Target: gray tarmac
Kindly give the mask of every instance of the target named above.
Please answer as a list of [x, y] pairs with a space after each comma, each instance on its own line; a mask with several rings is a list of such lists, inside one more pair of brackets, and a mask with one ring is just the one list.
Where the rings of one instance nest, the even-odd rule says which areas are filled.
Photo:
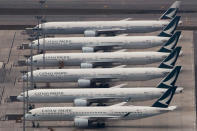
[[[184, 87], [184, 92], [181, 94], [175, 96], [171, 104], [172, 105], [176, 105], [179, 107], [176, 111], [166, 114], [154, 117], [139, 120], [121, 121], [122, 120], [113, 122], [111, 121], [107, 123], [107, 127], [102, 130], [113, 130], [117, 131], [122, 130], [132, 130], [141, 131], [145, 130], [156, 131], [161, 130], [180, 131], [178, 130], [187, 131], [194, 131], [196, 128], [195, 124], [196, 120], [195, 109], [194, 70], [194, 66], [193, 41], [193, 31], [184, 31], [182, 40], [180, 40], [179, 45], [183, 47], [183, 57], [180, 57], [176, 65], [182, 65], [183, 69], [178, 79], [177, 85]], [[14, 42], [14, 46], [11, 53], [10, 62], [6, 66], [6, 74], [4, 83], [0, 83], [1, 91], [3, 93], [0, 108], [0, 119], [7, 114], [22, 114], [22, 103], [18, 102], [7, 102], [7, 98], [10, 96], [15, 96], [19, 94], [22, 90], [22, 83], [17, 81], [15, 83], [15, 79], [18, 79], [21, 75], [20, 70], [25, 70], [27, 67], [19, 67], [11, 66], [18, 60], [22, 58], [24, 54], [29, 54], [29, 51], [21, 51], [17, 50], [16, 46], [20, 45], [22, 42], [26, 42], [27, 36], [21, 35], [21, 31], [5, 31], [0, 31], [0, 36], [1, 40], [0, 49], [1, 54], [0, 57], [0, 61], [6, 61], [7, 59], [13, 37], [15, 32], [16, 32], [16, 38]], [[31, 128], [31, 122], [27, 122], [27, 131], [47, 131], [51, 128], [56, 131], [71, 130], [87, 130], [85, 129], [77, 129], [73, 127], [73, 122], [40, 122], [40, 128]], [[0, 123], [0, 130], [7, 131], [11, 130], [20, 131], [22, 130], [22, 123], [16, 123], [16, 121], [12, 121], [2, 120]], [[150, 80], [152, 81], [140, 82], [127, 82], [131, 86], [156, 86], [161, 79]], [[36, 104], [36, 107], [51, 106], [72, 106], [72, 104], [53, 104]], [[150, 106], [155, 101], [150, 101], [148, 102], [140, 102], [128, 103], [135, 105], [145, 105]], [[60, 84], [52, 84], [51, 86], [57, 86], [62, 88], [66, 85]], [[73, 87], [77, 84], [69, 83], [65, 87]], [[148, 67], [152, 66], [156, 66], [160, 63], [156, 63], [158, 64], [146, 65]], [[154, 48], [152, 49], [146, 49], [149, 50], [156, 50], [159, 48]], [[86, 129], [89, 130], [100, 130], [102, 129]], [[155, 32], [151, 34], [156, 34]]]
[[[26, 122], [27, 131], [67, 131], [86, 130], [91, 131], [96, 130], [117, 131], [121, 130], [128, 131], [159, 131], [157, 130], [166, 131], [166, 130], [173, 131], [196, 131], [196, 119], [195, 72], [194, 58], [196, 60], [196, 56], [197, 33], [192, 30], [182, 32], [183, 38], [179, 41], [178, 45], [182, 46], [183, 57], [178, 58], [177, 65], [182, 65], [183, 69], [177, 81], [177, 85], [184, 87], [184, 92], [175, 96], [171, 104], [172, 105], [177, 105], [178, 109], [173, 112], [154, 117], [137, 120], [122, 121], [122, 120], [113, 122], [111, 121], [107, 122], [106, 128], [96, 129], [91, 128], [89, 129], [78, 129], [73, 126], [73, 122], [62, 121], [50, 122], [40, 122], [40, 128], [31, 128], [31, 122]], [[20, 102], [9, 102], [9, 97], [19, 95], [22, 91], [23, 83], [17, 81], [21, 75], [20, 71], [28, 69], [25, 67], [18, 67], [13, 65], [20, 59], [24, 59], [24, 55], [30, 54], [30, 50], [17, 50], [17, 46], [27, 42], [28, 35], [21, 35], [21, 28], [14, 29], [8, 27], [18, 25], [27, 25], [31, 26], [36, 24], [37, 22], [35, 18], [36, 13], [29, 15], [14, 14], [5, 12], [0, 12], [0, 18], [0, 62], [7, 62], [10, 50], [11, 50], [10, 59], [3, 70], [3, 75], [0, 76], [0, 131], [22, 131], [22, 124], [20, 121], [16, 122], [15, 120], [5, 120], [5, 115], [14, 114], [23, 114], [23, 104]], [[173, 3], [173, 0], [158, 1], [154, 0], [112, 0], [89, 0], [85, 1], [79, 0], [47, 0], [46, 8], [53, 9], [100, 9], [129, 9], [130, 11], [143, 10], [156, 10], [156, 12], [150, 13], [137, 14], [133, 12], [131, 13], [114, 14], [113, 12], [110, 14], [105, 14], [106, 12], [94, 15], [95, 14], [79, 14], [79, 10], [74, 14], [46, 15], [47, 21], [72, 21], [95, 20], [119, 20], [127, 18], [137, 19], [141, 20], [146, 19], [155, 19], [159, 18], [161, 12], [167, 8]], [[182, 6], [180, 15], [182, 16], [183, 25], [188, 26], [196, 26], [197, 20], [197, 13], [193, 13], [196, 11], [197, 0], [182, 0]], [[39, 7], [38, 0], [0, 0], [0, 11], [5, 11], [8, 9], [38, 9]], [[127, 82], [131, 86], [156, 86], [161, 79], [155, 79], [155, 80], [140, 82]], [[73, 106], [70, 104], [64, 103], [60, 104], [51, 103], [53, 104], [36, 104], [36, 107], [51, 106]], [[66, 84], [52, 84], [51, 87], [75, 87], [77, 83], [68, 83]], [[143, 105], [151, 106], [154, 101], [128, 103], [135, 105]], [[16, 32], [16, 36], [14, 40], [13, 49], [10, 48], [12, 43], [15, 31]], [[160, 63], [149, 65], [144, 65], [147, 67], [156, 66]], [[159, 47], [145, 50], [142, 51], [154, 50], [158, 50]], [[155, 36], [158, 32], [150, 33]], [[1, 29], [2, 24], [6, 27]], [[150, 35], [150, 34], [140, 34], [143, 35]], [[129, 50], [132, 51], [140, 51], [138, 50]], [[134, 35], [141, 35], [139, 34], [131, 34]]]
[[[156, 0], [109, 0], [62, 0], [44, 0], [46, 1], [45, 8], [52, 9], [120, 9], [143, 10], [163, 10], [169, 7], [175, 0], [156, 1]], [[0, 9], [39, 9], [40, 7], [39, 0], [1, 0], [0, 3], [1, 1]], [[186, 11], [193, 11], [197, 10], [196, 7], [197, 1], [195, 0], [180, 0], [182, 1], [182, 5], [181, 10]]]

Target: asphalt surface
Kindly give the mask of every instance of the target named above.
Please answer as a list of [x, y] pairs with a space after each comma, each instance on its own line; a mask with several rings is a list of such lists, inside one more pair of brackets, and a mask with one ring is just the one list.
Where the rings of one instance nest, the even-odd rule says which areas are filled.
[[[47, 15], [43, 18], [45, 18], [47, 22], [54, 21], [90, 21], [97, 20], [95, 21], [108, 20], [121, 20], [127, 18], [131, 18], [131, 20], [156, 20], [162, 15], [160, 14], [141, 14], [143, 15], [135, 14], [124, 14], [122, 15], [118, 14], [115, 14], [111, 15], [96, 15], [98, 16], [92, 15]], [[29, 28], [33, 27], [38, 23], [35, 17], [37, 16], [33, 15], [4, 15], [0, 15], [0, 30], [22, 30], [29, 27]], [[186, 29], [192, 30], [196, 30], [197, 28], [197, 24], [196, 26], [197, 20], [197, 13], [179, 13], [181, 14], [177, 14], [182, 16], [181, 19], [183, 21], [183, 25], [179, 27], [182, 29], [185, 29], [182, 27], [186, 27]]]
[[[166, 130], [173, 131], [196, 131], [196, 118], [195, 83], [196, 79], [195, 74], [196, 60], [196, 56], [197, 33], [192, 30], [188, 31], [187, 30], [182, 32], [183, 38], [179, 41], [178, 45], [182, 46], [183, 57], [178, 58], [177, 65], [182, 65], [183, 69], [177, 81], [177, 85], [184, 87], [184, 92], [175, 96], [171, 104], [172, 105], [177, 105], [178, 109], [172, 112], [158, 116], [132, 121], [133, 120], [126, 121], [108, 122], [106, 128], [102, 129], [77, 129], [73, 127], [73, 122], [40, 122], [40, 128], [33, 129], [31, 126], [31, 122], [26, 122], [27, 131], [48, 131], [53, 129], [54, 131], [77, 130], [92, 130], [112, 130], [117, 131], [121, 130], [128, 131], [159, 131], [157, 130], [166, 131]], [[23, 28], [27, 25], [31, 27], [37, 23], [35, 19], [36, 12], [30, 15], [15, 14], [11, 13], [0, 13], [0, 40], [1, 38], [0, 47], [0, 62], [7, 62], [9, 54], [10, 56], [10, 61], [6, 65], [5, 69], [0, 69], [3, 74], [0, 78], [0, 131], [22, 131], [22, 123], [18, 123], [14, 120], [5, 120], [5, 115], [14, 114], [23, 114], [23, 104], [19, 102], [9, 102], [7, 98], [11, 96], [15, 96], [22, 92], [23, 83], [16, 81], [21, 75], [20, 70], [26, 70], [26, 67], [17, 67], [13, 65], [20, 59], [24, 59], [23, 55], [31, 54], [29, 50], [17, 50], [17, 46], [27, 42], [28, 36], [21, 34]], [[137, 19], [141, 20], [146, 19], [158, 19], [162, 11], [169, 7], [173, 1], [171, 0], [160, 1], [152, 0], [147, 1], [143, 0], [92, 0], [83, 1], [81, 0], [47, 0], [46, 8], [53, 9], [104, 9], [116, 9], [120, 10], [124, 9], [128, 9], [133, 11], [138, 10], [155, 10], [157, 11], [149, 14], [145, 13], [138, 14], [132, 13], [107, 14], [106, 12], [98, 14], [80, 14], [80, 12], [75, 14], [70, 14], [46, 15], [46, 21], [72, 21], [95, 20], [119, 20], [127, 18]], [[197, 0], [184, 0], [182, 4], [180, 16], [181, 14], [184, 26], [196, 27], [197, 19], [196, 9]], [[36, 9], [40, 8], [37, 0], [1, 0], [0, 9], [1, 10], [14, 9], [23, 9], [27, 11], [26, 9]], [[129, 82], [129, 86], [156, 86], [161, 79], [150, 80], [152, 81], [140, 82]], [[69, 83], [65, 85], [61, 84], [52, 84], [51, 87], [59, 87], [63, 88], [67, 87], [71, 88], [76, 86], [76, 83]], [[36, 107], [51, 106], [72, 106], [72, 104], [57, 104], [53, 103], [51, 104], [36, 104]], [[155, 101], [128, 103], [135, 105], [145, 105], [150, 106]], [[15, 32], [16, 32], [16, 37], [15, 37], [12, 50], [11, 47], [12, 43]], [[159, 33], [157, 32], [149, 34], [140, 34], [142, 35], [155, 35]], [[151, 48], [143, 51], [154, 50], [158, 50], [158, 48]], [[156, 67], [159, 63], [145, 66], [149, 67], [152, 66]], [[132, 51], [139, 51], [137, 50], [129, 50]], [[140, 35], [138, 34], [131, 34], [134, 35]], [[19, 28], [16, 26], [22, 26]]]
[[[195, 75], [195, 82], [197, 82], [197, 33], [195, 30], [193, 34], [194, 38], [193, 36], [194, 40], [194, 46], [193, 44], [194, 48], [194, 61]], [[196, 102], [197, 98], [197, 88], [196, 90], [197, 83], [195, 83], [195, 94], [196, 108], [196, 112], [197, 110], [197, 100]], [[197, 119], [197, 115], [196, 113], [196, 117]]]
[[[156, 0], [109, 0], [62, 0], [46, 0], [46, 2], [43, 6], [48, 9], [118, 9], [137, 10], [163, 10], [169, 7], [175, 0], [156, 1]], [[41, 7], [39, 3], [40, 0], [1, 0], [0, 10], [1, 9], [38, 9]], [[182, 0], [182, 4], [181, 11], [195, 11], [197, 10], [196, 7], [197, 1], [195, 0]]]
[[[172, 105], [176, 105], [179, 107], [176, 111], [166, 114], [154, 117], [138, 120], [122, 121], [112, 122], [108, 122], [106, 128], [101, 130], [116, 130], [114, 131], [124, 130], [131, 130], [142, 131], [146, 130], [155, 131], [161, 130], [180, 131], [178, 130], [187, 131], [195, 131], [195, 123], [196, 119], [195, 114], [195, 99], [194, 95], [195, 91], [194, 84], [194, 58], [193, 51], [193, 31], [184, 31], [182, 40], [180, 40], [179, 45], [183, 47], [183, 57], [180, 57], [176, 65], [183, 65], [183, 70], [178, 79], [177, 85], [184, 87], [184, 92], [181, 94], [175, 96], [171, 104]], [[11, 53], [10, 62], [6, 66], [6, 74], [4, 83], [0, 83], [1, 88], [1, 92], [3, 92], [0, 108], [0, 117], [2, 118], [7, 114], [22, 114], [23, 110], [22, 103], [18, 102], [7, 102], [7, 98], [11, 96], [15, 96], [19, 94], [22, 90], [22, 83], [17, 81], [15, 83], [15, 79], [21, 76], [20, 70], [26, 70], [26, 67], [19, 67], [11, 66], [20, 59], [24, 59], [23, 54], [29, 54], [28, 50], [24, 51], [20, 51], [15, 48], [23, 42], [27, 42], [27, 36], [21, 35], [21, 31], [16, 31], [16, 37], [14, 42], [14, 46]], [[27, 131], [48, 131], [48, 128], [52, 128], [56, 131], [71, 130], [80, 130], [73, 127], [73, 122], [40, 122], [40, 128], [36, 129], [31, 128], [31, 122], [27, 122]], [[0, 31], [1, 44], [0, 45], [1, 49], [0, 61], [7, 61], [11, 44], [15, 31]], [[6, 121], [0, 121], [0, 130], [7, 131], [11, 130], [22, 131], [22, 123], [16, 123], [16, 121]], [[156, 86], [160, 79], [153, 80], [144, 82], [129, 82], [128, 84], [131, 86]], [[72, 106], [72, 104], [53, 104], [36, 104], [36, 107], [51, 106]], [[68, 87], [74, 87], [77, 83], [69, 83], [65, 85], [59, 84], [52, 84], [51, 87], [62, 87], [60, 88]], [[129, 103], [135, 105], [145, 105], [150, 106], [155, 101], [150, 101], [148, 102], [141, 102]], [[157, 66], [159, 63], [151, 65], [145, 65], [148, 67], [153, 66]], [[159, 48], [154, 48], [152, 49], [146, 49], [149, 50], [156, 50]], [[86, 129], [89, 130], [99, 130], [101, 129]], [[155, 32], [151, 34], [156, 34]]]

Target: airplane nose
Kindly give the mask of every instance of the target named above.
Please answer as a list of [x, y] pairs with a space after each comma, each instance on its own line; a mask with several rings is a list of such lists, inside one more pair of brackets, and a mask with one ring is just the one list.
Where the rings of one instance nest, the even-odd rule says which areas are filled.
[[180, 21], [179, 20], [178, 25], [182, 25], [183, 23], [184, 22]]
[[184, 88], [182, 87], [178, 87], [176, 90], [177, 95], [178, 93], [182, 93]]
[[31, 114], [25, 114], [25, 119], [27, 120], [31, 120]]
[[25, 81], [27, 81], [27, 74], [26, 74], [22, 76], [22, 80]]
[[30, 59], [27, 59], [26, 61], [26, 65], [30, 65]]
[[19, 95], [18, 97], [17, 95], [17, 100], [19, 101], [23, 101], [23, 97]]

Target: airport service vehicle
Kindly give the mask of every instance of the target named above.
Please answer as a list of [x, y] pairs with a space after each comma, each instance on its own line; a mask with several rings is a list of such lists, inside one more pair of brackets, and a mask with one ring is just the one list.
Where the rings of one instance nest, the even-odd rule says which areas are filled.
[[180, 33], [181, 32], [176, 32], [174, 35], [174, 32], [176, 29], [180, 16], [176, 16], [169, 24], [169, 25], [165, 27], [161, 33], [157, 36], [126, 36], [106, 37], [65, 37], [49, 38], [45, 38], [33, 41], [29, 44], [27, 44], [27, 47], [32, 49], [39, 50], [39, 52], [51, 51], [60, 50], [80, 50], [85, 53], [100, 51], [108, 51], [120, 49], [143, 49], [155, 47], [164, 45], [166, 42], [171, 41], [175, 41], [179, 39]]
[[[110, 102], [131, 101], [133, 102], [138, 101], [145, 101], [155, 99], [160, 97], [166, 90], [175, 85], [177, 78], [181, 69], [181, 66], [178, 66], [170, 73], [155, 87], [127, 87], [126, 84], [122, 84], [109, 88], [82, 88], [84, 89], [79, 88], [75, 89], [39, 89], [29, 90], [28, 93], [28, 102], [31, 103], [68, 103], [66, 102], [72, 103], [76, 106], [88, 106], [92, 105], [96, 103], [98, 106], [107, 105], [105, 104]], [[27, 96], [27, 91], [25, 92], [20, 94], [17, 98], [19, 101], [23, 101], [25, 96], [26, 98]], [[176, 91], [176, 93], [181, 93], [183, 89], [184, 88], [178, 87]]]
[[23, 81], [29, 81], [34, 80], [31, 82], [36, 83], [47, 83], [70, 82], [78, 82], [78, 86], [81, 87], [85, 87], [96, 86], [97, 83], [100, 83], [101, 86], [109, 86], [108, 84], [109, 82], [118, 81], [143, 81], [164, 77], [170, 72], [171, 72], [174, 67], [174, 66], [179, 55], [179, 52], [178, 54], [171, 57], [167, 57], [157, 68], [155, 67], [134, 68], [123, 68], [122, 69], [123, 65], [113, 68], [100, 68], [72, 69], [45, 69], [37, 70], [33, 71], [33, 75], [32, 73], [33, 78], [31, 78], [31, 72], [29, 72], [22, 76]]
[[148, 20], [128, 21], [128, 19], [126, 19], [119, 21], [83, 21], [75, 22], [77, 21], [67, 22], [49, 22], [43, 23], [38, 25], [33, 28], [33, 31], [37, 32], [40, 31], [45, 33], [46, 34], [84, 34], [84, 35], [89, 37], [94, 36], [98, 36], [102, 34], [108, 35], [110, 36], [122, 33], [143, 33], [152, 32], [156, 31], [161, 30], [167, 25], [168, 25], [170, 19], [172, 19], [175, 17], [181, 2], [177, 1], [172, 4], [172, 5], [160, 18], [159, 20]]
[[176, 106], [169, 106], [170, 103], [173, 97], [177, 87], [176, 86], [172, 86], [168, 88], [168, 90], [151, 106], [138, 106], [130, 105], [124, 106], [128, 102], [124, 102], [109, 106], [89, 107], [43, 107], [30, 110], [25, 116], [25, 120], [32, 121], [32, 126], [35, 127], [39, 127], [39, 123], [36, 124], [36, 122], [41, 121], [74, 121], [74, 126], [79, 128], [83, 128], [96, 125], [100, 127], [104, 127], [106, 121], [115, 120], [133, 120], [145, 118], [154, 116], [173, 111], [176, 109]]

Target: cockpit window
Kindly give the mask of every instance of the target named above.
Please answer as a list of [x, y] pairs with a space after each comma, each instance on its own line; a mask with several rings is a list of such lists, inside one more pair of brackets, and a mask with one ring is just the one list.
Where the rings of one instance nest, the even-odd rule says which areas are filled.
[[32, 114], [32, 112], [28, 112], [28, 114]]
[[24, 93], [21, 93], [20, 96], [24, 96]]
[[37, 63], [37, 60], [32, 61], [35, 63]]

